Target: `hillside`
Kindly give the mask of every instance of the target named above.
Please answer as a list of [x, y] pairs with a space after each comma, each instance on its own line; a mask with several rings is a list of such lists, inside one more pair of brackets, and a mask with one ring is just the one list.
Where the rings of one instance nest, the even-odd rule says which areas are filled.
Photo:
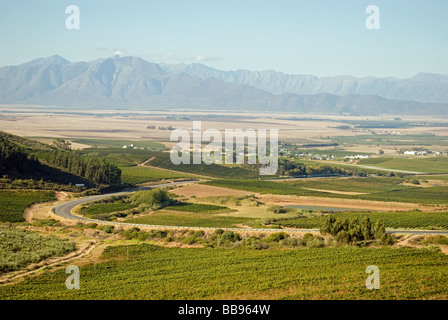
[[[83, 184], [87, 187], [91, 187], [96, 184], [111, 185], [118, 185], [121, 181], [121, 172], [117, 167], [95, 157], [83, 157], [75, 153], [9, 134], [0, 131], [0, 176], [4, 185], [23, 187], [25, 183], [27, 186], [42, 187], [43, 184], [48, 183], [54, 188], [53, 184], [71, 186], [77, 184]], [[31, 180], [27, 182], [21, 180]]]

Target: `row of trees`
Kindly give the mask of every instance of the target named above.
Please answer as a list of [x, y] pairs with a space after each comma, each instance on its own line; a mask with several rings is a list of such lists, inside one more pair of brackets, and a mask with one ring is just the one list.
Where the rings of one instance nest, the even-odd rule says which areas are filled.
[[107, 162], [103, 159], [101, 159], [96, 156], [83, 157], [77, 153], [58, 150], [50, 152], [46, 155], [45, 160], [54, 165], [65, 169], [72, 174], [82, 177], [93, 183], [100, 184], [116, 185], [121, 183], [121, 170], [116, 166]]
[[286, 159], [281, 159], [279, 162], [279, 167], [278, 174], [283, 175], [289, 176], [310, 175], [332, 174], [337, 175], [345, 175], [350, 174], [345, 170], [340, 168], [327, 166], [323, 165], [314, 166], [302, 163], [298, 163], [290, 161]]
[[361, 221], [357, 218], [352, 220], [344, 219], [337, 219], [330, 215], [319, 231], [323, 234], [329, 234], [334, 237], [337, 242], [343, 244], [355, 243], [363, 241], [375, 240], [379, 243], [385, 245], [391, 245], [393, 242], [391, 235], [386, 233], [385, 227], [382, 222], [378, 221], [373, 225], [368, 217], [366, 217]]

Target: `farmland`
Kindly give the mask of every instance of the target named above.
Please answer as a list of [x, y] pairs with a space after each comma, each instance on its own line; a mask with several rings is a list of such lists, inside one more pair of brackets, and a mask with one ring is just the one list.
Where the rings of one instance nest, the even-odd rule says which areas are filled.
[[227, 212], [231, 211], [228, 207], [208, 204], [195, 203], [191, 203], [183, 202], [184, 203], [179, 203], [176, 205], [168, 206], [163, 209], [167, 210], [185, 212], [210, 213], [218, 213]]
[[167, 155], [159, 151], [153, 151], [137, 149], [125, 149], [114, 147], [110, 147], [108, 148], [94, 148], [84, 149], [76, 152], [84, 155], [91, 156], [98, 156], [119, 167], [122, 173], [122, 181], [125, 183], [134, 185], [143, 183], [169, 179], [190, 178], [195, 176], [193, 175], [180, 172], [174, 172], [166, 170], [161, 170], [151, 167], [138, 165], [153, 157], [161, 157], [165, 158]]
[[64, 240], [54, 236], [43, 236], [36, 232], [15, 228], [11, 229], [8, 227], [0, 226], [0, 275], [4, 272], [16, 271], [32, 263], [36, 263], [50, 257], [63, 255], [75, 249], [75, 243], [72, 242], [66, 239]]
[[[387, 228], [396, 229], [411, 229], [434, 230], [448, 230], [448, 212], [422, 212], [414, 211], [404, 212], [400, 211], [398, 212], [337, 212], [330, 214], [336, 218], [349, 219], [359, 218], [360, 220], [367, 217], [374, 223], [380, 221], [384, 223]], [[319, 228], [323, 225], [327, 218], [327, 215], [301, 215], [295, 218], [279, 219], [272, 219], [264, 223], [273, 224], [289, 228]]]
[[246, 225], [255, 223], [258, 219], [253, 218], [222, 215], [198, 212], [183, 212], [167, 210], [162, 209], [152, 213], [135, 218], [127, 219], [126, 222], [133, 223], [154, 225], [173, 226], [196, 227], [208, 227], [229, 228], [234, 227], [239, 224], [243, 224]]
[[0, 193], [0, 221], [7, 222], [19, 222], [24, 221], [23, 214], [24, 210], [29, 206], [35, 203], [39, 202], [43, 202], [55, 200], [54, 191], [7, 191], [1, 190]]
[[[280, 250], [218, 249], [190, 248], [167, 248], [144, 244], [140, 245], [108, 247], [97, 264], [81, 267], [81, 279], [80, 290], [67, 290], [64, 284], [67, 276], [63, 269], [37, 276], [16, 285], [0, 287], [0, 296], [4, 299], [189, 299], [447, 299], [447, 293], [445, 284], [448, 280], [448, 256], [425, 249], [404, 249], [339, 247], [323, 249]], [[365, 267], [372, 264], [379, 266], [381, 273], [381, 290], [367, 290], [365, 286]]]
[[[394, 179], [386, 180], [367, 178], [364, 180], [358, 180], [354, 180], [340, 179], [341, 180], [306, 181], [284, 181], [280, 182], [252, 180], [215, 180], [203, 183], [208, 185], [236, 189], [253, 192], [268, 194], [291, 195], [321, 197], [352, 199], [362, 200], [408, 202], [422, 204], [433, 204], [444, 205], [448, 204], [448, 187], [444, 186], [437, 186], [425, 188], [417, 186], [409, 186], [401, 185], [399, 180]], [[339, 187], [343, 190], [363, 193], [367, 194], [347, 194], [324, 192], [328, 189], [335, 191], [340, 191]], [[360, 181], [359, 188], [355, 186]], [[317, 190], [309, 190], [315, 188]]]
[[123, 182], [131, 184], [141, 184], [141, 183], [157, 181], [171, 179], [178, 179], [193, 178], [196, 176], [185, 173], [179, 172], [179, 173], [161, 170], [155, 168], [143, 166], [136, 166], [132, 167], [122, 167], [122, 178]]
[[430, 146], [434, 145], [443, 146], [448, 146], [448, 136], [444, 136], [427, 134], [409, 134], [405, 135], [387, 134], [372, 134], [368, 135], [346, 136], [339, 136], [330, 138], [332, 142], [340, 144], [356, 144], [379, 145], [407, 146], [411, 145], [418, 146]]
[[[398, 154], [397, 150], [405, 146], [425, 146], [443, 150], [448, 134], [436, 136], [413, 133], [411, 125], [399, 129], [408, 130], [404, 135], [367, 134], [366, 126], [356, 127], [360, 131], [337, 128], [347, 124], [342, 121], [291, 121], [273, 118], [234, 118], [233, 126], [265, 127], [268, 120], [280, 128], [281, 147], [287, 147], [293, 152], [333, 155], [340, 160], [354, 154], [370, 154], [372, 158], [352, 161], [330, 161], [309, 157], [292, 157], [288, 151], [279, 159], [278, 181], [270, 181], [273, 177], [260, 176], [257, 165], [173, 165], [167, 152], [173, 143], [168, 142], [169, 131], [146, 129], [148, 125], [187, 127], [186, 121], [172, 124], [164, 114], [158, 118], [148, 115], [141, 119], [106, 119], [104, 123], [92, 118], [98, 127], [89, 131], [84, 117], [76, 123], [77, 132], [64, 135], [59, 123], [54, 123], [56, 130], [45, 133], [47, 137], [54, 133], [73, 143], [73, 153], [88, 161], [96, 158], [119, 167], [124, 187], [166, 180], [201, 179], [200, 183], [190, 183], [181, 187], [170, 186], [166, 192], [144, 190], [128, 195], [102, 199], [76, 207], [76, 213], [99, 220], [94, 223], [60, 220], [49, 212], [49, 204], [35, 206], [39, 212], [25, 224], [22, 220], [23, 210], [32, 203], [56, 199], [52, 192], [42, 191], [42, 195], [28, 191], [2, 191], [0, 221], [14, 221], [16, 235], [1, 240], [3, 254], [8, 254], [8, 264], [0, 264], [6, 272], [23, 269], [36, 261], [68, 253], [72, 245], [47, 236], [59, 235], [77, 244], [94, 242], [98, 245], [86, 256], [75, 258], [68, 263], [81, 266], [81, 290], [67, 290], [64, 284], [67, 277], [63, 266], [49, 267], [19, 283], [0, 286], [0, 299], [299, 299], [447, 299], [448, 264], [446, 238], [421, 237], [417, 242], [405, 235], [393, 234], [394, 242], [386, 245], [370, 238], [363, 243], [344, 244], [326, 234], [273, 230], [281, 228], [320, 228], [329, 215], [342, 220], [368, 217], [373, 224], [380, 222], [389, 229], [447, 230], [448, 226], [448, 171], [446, 158], [433, 156], [408, 158]], [[366, 266], [374, 264], [381, 269], [381, 290], [366, 290]], [[101, 192], [120, 191], [120, 184], [109, 190], [85, 186], [83, 194], [70, 193], [65, 199]], [[100, 220], [151, 225], [147, 226], [106, 225]], [[408, 175], [397, 170], [425, 172], [429, 175]], [[226, 120], [211, 123], [226, 129], [230, 122]], [[302, 209], [298, 207], [322, 207], [330, 210]], [[25, 118], [17, 121], [32, 126], [32, 122]], [[332, 207], [352, 211], [330, 212]], [[230, 232], [218, 228], [240, 228]], [[54, 138], [41, 138], [50, 144]], [[137, 148], [122, 148], [133, 143]], [[34, 229], [33, 233], [18, 228]], [[76, 134], [79, 138], [70, 138], [69, 134]], [[308, 176], [304, 179], [283, 179]], [[387, 154], [379, 154], [380, 147]]]
[[94, 148], [121, 148], [125, 145], [129, 145], [133, 142], [138, 148], [157, 149], [165, 149], [165, 146], [163, 144], [150, 140], [129, 140], [107, 139], [92, 139], [78, 138], [76, 139], [72, 139], [71, 141], [76, 143], [88, 145]]
[[393, 170], [401, 170], [421, 172], [430, 173], [448, 173], [448, 158], [444, 157], [437, 157], [425, 159], [392, 158], [382, 157], [384, 158], [361, 159], [359, 162], [360, 165], [372, 165], [383, 168]]
[[203, 163], [198, 165], [194, 164], [184, 164], [174, 165], [171, 161], [168, 155], [164, 157], [159, 157], [155, 158], [149, 162], [149, 165], [166, 169], [206, 176], [210, 177], [219, 178], [239, 179], [258, 178], [259, 176], [259, 171], [257, 170], [244, 168], [240, 166], [229, 166], [216, 164], [212, 164], [208, 165]]

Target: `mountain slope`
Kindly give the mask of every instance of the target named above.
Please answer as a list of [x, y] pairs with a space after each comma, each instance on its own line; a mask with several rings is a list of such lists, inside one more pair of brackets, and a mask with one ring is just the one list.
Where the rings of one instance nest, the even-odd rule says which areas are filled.
[[421, 102], [448, 103], [448, 75], [443, 75], [422, 73], [408, 79], [363, 77], [359, 78], [348, 76], [324, 77], [320, 78], [312, 75], [286, 74], [270, 70], [262, 71], [239, 70], [233, 71], [221, 71], [198, 63], [189, 65], [181, 64], [174, 65], [160, 64], [167, 71], [173, 73], [184, 73], [205, 79], [211, 77], [235, 84], [247, 84], [274, 94], [293, 93], [305, 95], [324, 93], [339, 95], [357, 94], [362, 95], [377, 95], [385, 98], [403, 100], [412, 100]]
[[[118, 56], [86, 62], [71, 63], [59, 56], [41, 58], [20, 65], [0, 68], [0, 103], [6, 104], [55, 105], [59, 107], [102, 108], [178, 108], [201, 109], [280, 111], [301, 112], [375, 114], [380, 113], [403, 114], [448, 114], [448, 104], [426, 103], [411, 101], [386, 99], [374, 94], [350, 94], [342, 96], [325, 93], [325, 90], [332, 91], [337, 84], [328, 84], [318, 94], [302, 95], [292, 93], [274, 94], [254, 87], [272, 85], [282, 88], [288, 84], [274, 72], [265, 72], [263, 77], [256, 77], [259, 73], [241, 70], [234, 73], [230, 72], [228, 81], [220, 80], [219, 75], [221, 71], [198, 65], [166, 67], [139, 58]], [[444, 77], [430, 74], [422, 74], [415, 77], [414, 82], [444, 86], [446, 82]], [[310, 76], [300, 76], [302, 80], [289, 76], [306, 91], [312, 87], [316, 77]], [[346, 79], [347, 84], [341, 87], [354, 87], [350, 82], [352, 77], [341, 77]], [[248, 78], [255, 86], [244, 83]], [[201, 76], [192, 75], [187, 72], [201, 74]]]

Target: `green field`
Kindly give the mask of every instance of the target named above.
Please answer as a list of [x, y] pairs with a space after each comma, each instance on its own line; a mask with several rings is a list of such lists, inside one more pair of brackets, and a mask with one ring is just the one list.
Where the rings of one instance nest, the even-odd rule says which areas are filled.
[[336, 178], [314, 179], [287, 181], [283, 182], [283, 183], [294, 186], [305, 188], [338, 191], [349, 192], [370, 193], [385, 192], [409, 189], [411, 187], [401, 185], [404, 179], [383, 177], [371, 177], [367, 178], [363, 177], [356, 177], [352, 178]]
[[250, 169], [239, 166], [228, 166], [224, 165], [212, 164], [208, 165], [203, 163], [201, 164], [182, 164], [176, 165], [172, 163], [169, 155], [164, 157], [157, 157], [150, 161], [149, 165], [166, 169], [183, 172], [200, 175], [203, 175], [211, 177], [227, 179], [250, 179], [248, 178], [259, 179], [259, 171], [254, 169]]
[[423, 159], [395, 158], [389, 158], [386, 157], [382, 158], [361, 159], [359, 162], [360, 165], [371, 165], [382, 168], [392, 170], [400, 170], [420, 172], [427, 173], [448, 173], [448, 157], [435, 157]]
[[97, 156], [106, 160], [120, 167], [130, 166], [134, 166], [143, 162], [153, 157], [158, 156], [166, 156], [163, 152], [159, 151], [155, 151], [135, 149], [109, 148], [87, 148], [89, 149], [77, 150], [76, 152], [82, 155]]
[[141, 166], [135, 166], [133, 167], [121, 167], [122, 173], [122, 181], [126, 183], [133, 184], [139, 184], [143, 183], [163, 180], [172, 179], [195, 178], [196, 176], [180, 172], [179, 173], [162, 170], [156, 168]]
[[172, 226], [201, 227], [218, 227], [227, 228], [234, 227], [238, 224], [252, 224], [259, 220], [253, 218], [229, 216], [208, 213], [198, 212], [174, 212], [170, 210], [166, 210], [162, 209], [141, 217], [133, 218], [125, 221], [131, 223], [155, 225]]
[[227, 207], [223, 206], [209, 204], [195, 203], [191, 203], [183, 202], [175, 205], [170, 206], [163, 208], [166, 210], [185, 212], [202, 213], [220, 213], [233, 211]]
[[172, 172], [164, 170], [159, 170], [155, 168], [142, 166], [136, 166], [142, 163], [153, 157], [160, 157], [165, 158], [167, 157], [165, 153], [157, 151], [139, 150], [116, 148], [92, 148], [76, 151], [82, 155], [97, 156], [119, 167], [122, 173], [121, 177], [123, 182], [131, 184], [138, 184], [148, 182], [158, 181], [168, 179], [189, 178], [193, 178], [195, 175], [179, 172]]
[[50, 257], [63, 255], [71, 251], [75, 250], [75, 244], [67, 239], [61, 239], [55, 236], [43, 236], [35, 232], [27, 230], [0, 226], [0, 275], [5, 272], [15, 271], [23, 268], [30, 264], [38, 262]]
[[[350, 219], [358, 218], [361, 220], [365, 217], [369, 217], [373, 224], [377, 221], [383, 222], [386, 228], [400, 229], [444, 230], [448, 230], [448, 212], [419, 212], [415, 211], [405, 212], [399, 211], [401, 212], [337, 212], [330, 214], [336, 218], [352, 220]], [[287, 219], [273, 219], [264, 222], [269, 224], [273, 224], [289, 228], [320, 228], [325, 222], [327, 218], [327, 215], [323, 215], [319, 216], [303, 216]]]
[[24, 210], [29, 206], [35, 203], [51, 201], [55, 200], [54, 191], [3, 191], [3, 189], [0, 193], [0, 221], [7, 222], [20, 222], [24, 221], [23, 214]]
[[86, 216], [90, 218], [95, 218], [96, 215], [99, 215], [106, 214], [123, 210], [126, 210], [137, 207], [138, 204], [132, 203], [128, 203], [121, 201], [114, 201], [116, 202], [108, 203], [99, 203], [91, 205], [87, 207], [82, 208], [82, 213]]
[[[448, 299], [447, 285], [448, 279], [448, 256], [425, 249], [358, 248], [352, 247], [288, 250], [213, 249], [193, 248], [166, 248], [143, 244], [141, 245], [108, 247], [103, 254], [98, 263], [80, 268], [80, 290], [67, 290], [65, 286], [67, 275], [63, 268], [34, 277], [28, 278], [22, 283], [0, 287], [0, 299], [63, 299], [67, 300], [86, 299], [250, 299], [258, 300], [263, 299]], [[366, 267], [373, 264], [379, 267], [381, 276], [381, 290], [368, 290], [365, 286], [366, 277]]]
[[[226, 180], [222, 179], [205, 182], [203, 184], [265, 194], [273, 194], [292, 195], [335, 198], [354, 199], [380, 201], [405, 202], [424, 204], [431, 205], [431, 204], [444, 205], [448, 205], [448, 187], [444, 186], [439, 186], [424, 188], [416, 186], [406, 186], [398, 184], [399, 180], [387, 180], [383, 183], [379, 182], [384, 178], [362, 178], [367, 179], [365, 183], [360, 183], [360, 187], [356, 189], [356, 185], [360, 180], [356, 180], [357, 178], [350, 178], [355, 180], [332, 179], [327, 181], [319, 179], [314, 182], [307, 182], [307, 180], [285, 181], [278, 182], [270, 181], [248, 180]], [[338, 190], [338, 186], [341, 186], [341, 190], [359, 192], [370, 190], [371, 193], [355, 195], [328, 193], [330, 192], [309, 190], [305, 188], [317, 189], [321, 188], [333, 190]], [[331, 186], [331, 180], [335, 186]]]

